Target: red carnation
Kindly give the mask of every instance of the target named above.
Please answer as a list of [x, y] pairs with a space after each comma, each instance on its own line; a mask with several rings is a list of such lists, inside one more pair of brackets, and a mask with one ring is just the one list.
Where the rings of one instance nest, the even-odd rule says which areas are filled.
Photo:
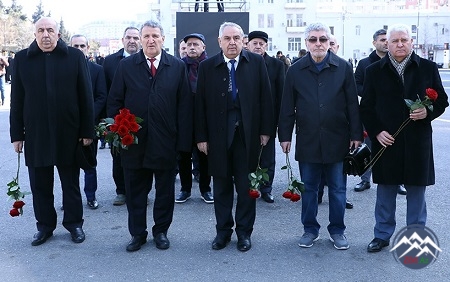
[[23, 207], [25, 204], [24, 202], [20, 200], [21, 201], [15, 201], [13, 205], [13, 206], [15, 209], [19, 209]]
[[282, 198], [283, 197], [287, 199], [290, 199], [292, 196], [293, 195], [291, 191], [286, 191], [282, 194]]
[[120, 125], [117, 131], [118, 135], [121, 137], [123, 137], [128, 134], [128, 128], [122, 125]]
[[432, 88], [427, 88], [426, 90], [426, 94], [431, 101], [435, 101], [438, 97], [438, 95], [437, 91]]
[[300, 200], [301, 198], [301, 196], [299, 194], [293, 193], [290, 199], [292, 202], [296, 202]]
[[19, 210], [15, 208], [14, 208], [10, 210], [10, 215], [13, 217], [19, 216], [20, 214]]
[[249, 192], [249, 196], [254, 199], [256, 199], [260, 197], [260, 194], [258, 190], [250, 189]]
[[127, 135], [123, 136], [121, 140], [123, 145], [125, 146], [129, 146], [129, 145], [133, 144], [134, 140], [133, 136], [129, 134], [125, 134]]

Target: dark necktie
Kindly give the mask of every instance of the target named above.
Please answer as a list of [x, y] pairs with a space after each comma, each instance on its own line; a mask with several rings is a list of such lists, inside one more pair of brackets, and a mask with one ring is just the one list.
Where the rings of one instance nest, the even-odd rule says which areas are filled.
[[148, 58], [149, 62], [150, 60], [151, 67], [150, 65], [151, 73], [152, 77], [155, 77], [156, 73], [156, 71], [157, 71], [155, 66], [154, 65], [154, 61], [157, 59], [153, 58]]
[[236, 99], [237, 95], [237, 90], [235, 76], [235, 64], [236, 60], [235, 59], [231, 59], [230, 61], [231, 65], [230, 73], [232, 93], [233, 102]]

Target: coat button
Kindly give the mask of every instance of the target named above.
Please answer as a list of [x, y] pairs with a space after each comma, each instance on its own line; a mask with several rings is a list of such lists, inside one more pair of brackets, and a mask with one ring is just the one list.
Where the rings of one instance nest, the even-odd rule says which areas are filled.
[[222, 93], [221, 96], [224, 97], [225, 95], [225, 93]]

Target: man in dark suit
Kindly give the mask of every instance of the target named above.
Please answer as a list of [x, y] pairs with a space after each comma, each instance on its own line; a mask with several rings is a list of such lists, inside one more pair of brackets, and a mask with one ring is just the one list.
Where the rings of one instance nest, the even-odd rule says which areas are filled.
[[[107, 94], [105, 76], [102, 66], [90, 61], [88, 58], [89, 46], [89, 42], [85, 36], [78, 34], [72, 36], [70, 40], [70, 45], [81, 50], [86, 57], [88, 64], [91, 79], [94, 101], [94, 121], [97, 125], [100, 121], [100, 114], [106, 105]], [[97, 172], [96, 167], [84, 170], [84, 179], [85, 183], [84, 190], [87, 200], [87, 204], [90, 209], [98, 209], [98, 202], [96, 197], [97, 185]], [[96, 158], [97, 152], [98, 140], [96, 137], [91, 145], [93, 151]]]
[[262, 152], [261, 159], [261, 168], [268, 168], [269, 181], [260, 187], [261, 197], [266, 203], [274, 203], [274, 198], [272, 194], [272, 187], [275, 171], [275, 144], [276, 130], [278, 123], [278, 119], [285, 76], [284, 64], [279, 60], [268, 55], [266, 52], [268, 37], [267, 33], [260, 31], [251, 31], [248, 36], [249, 41], [248, 46], [249, 51], [263, 56], [267, 69], [270, 81], [272, 98], [274, 113], [274, 123], [273, 132], [271, 133], [271, 137]]
[[[427, 217], [427, 205], [425, 199], [425, 192], [428, 186], [435, 185], [435, 174], [433, 154], [432, 127], [432, 121], [444, 113], [445, 108], [449, 106], [448, 97], [443, 86], [436, 63], [419, 57], [412, 49], [413, 42], [410, 26], [403, 24], [395, 24], [389, 26], [386, 34], [388, 43], [388, 52], [386, 56], [366, 68], [360, 107], [361, 115], [365, 127], [372, 142], [372, 155], [376, 154], [383, 148], [387, 148], [372, 168], [373, 180], [377, 185], [377, 192], [375, 208], [375, 215], [374, 238], [367, 247], [367, 252], [378, 252], [389, 245], [389, 241], [396, 228], [396, 201], [399, 185], [403, 184], [407, 192], [406, 225], [426, 225]], [[427, 88], [435, 89], [438, 98], [432, 102], [433, 108], [423, 107], [415, 109], [408, 109], [404, 99], [424, 101]], [[411, 120], [401, 132], [394, 138], [395, 133], [404, 121]]]
[[248, 251], [251, 247], [250, 237], [252, 233], [256, 214], [256, 201], [249, 196], [250, 182], [247, 175], [257, 168], [260, 148], [266, 145], [273, 131], [274, 119], [269, 79], [263, 57], [243, 50], [243, 39], [244, 32], [240, 26], [231, 22], [224, 22], [219, 29], [219, 44], [222, 51], [216, 55], [200, 63], [197, 85], [195, 118], [196, 140], [199, 150], [208, 155], [209, 171], [213, 178], [213, 187], [217, 234], [212, 244], [212, 248], [216, 250], [223, 249], [230, 242], [234, 224], [232, 213], [234, 192], [233, 184], [235, 184], [237, 195], [237, 201], [235, 218], [236, 222], [235, 230], [238, 238], [237, 248], [241, 251]]
[[138, 144], [133, 144], [126, 150], [120, 152], [124, 174], [126, 193], [126, 201], [128, 212], [128, 226], [132, 239], [126, 247], [127, 251], [138, 251], [146, 241], [147, 235], [147, 197], [152, 187], [152, 182], [154, 177], [156, 193], [153, 210], [153, 218], [155, 223], [151, 230], [157, 249], [167, 249], [170, 245], [167, 235], [173, 216], [175, 192], [175, 173], [178, 151], [186, 152], [191, 150], [192, 146], [193, 99], [189, 89], [185, 63], [164, 51], [164, 31], [159, 22], [151, 20], [144, 23], [140, 31], [140, 36], [143, 50], [136, 54], [122, 60], [117, 69], [110, 91], [107, 103], [108, 116], [113, 117], [123, 108], [129, 109], [131, 113], [143, 119], [142, 128], [135, 134], [138, 138]]
[[329, 27], [321, 23], [313, 23], [307, 27], [305, 31], [306, 45], [309, 51], [307, 55], [291, 66], [287, 73], [283, 92], [278, 129], [278, 136], [284, 153], [290, 152], [294, 124], [296, 137], [295, 158], [298, 162], [302, 179], [305, 185], [305, 190], [302, 194], [302, 211], [301, 220], [305, 231], [297, 245], [306, 248], [312, 247], [319, 237], [320, 225], [317, 220], [318, 206], [318, 190], [323, 174], [329, 189], [329, 223], [327, 227], [331, 241], [336, 249], [345, 250], [350, 247], [344, 234], [345, 228], [344, 220], [346, 200], [346, 184], [347, 178], [343, 171], [343, 161], [350, 148], [359, 146], [362, 140], [362, 126], [359, 115], [357, 92], [352, 67], [345, 61], [331, 51], [329, 42], [331, 35]]
[[54, 206], [53, 186], [54, 182], [54, 165], [57, 168], [62, 187], [64, 212], [63, 225], [71, 234], [72, 241], [80, 244], [86, 237], [82, 228], [83, 222], [83, 210], [79, 182], [80, 169], [75, 160], [75, 153], [77, 144], [80, 140], [84, 146], [90, 145], [94, 136], [94, 112], [92, 88], [86, 59], [82, 52], [65, 44], [60, 38], [59, 25], [54, 19], [43, 17], [38, 20], [35, 25], [35, 39], [28, 48], [17, 53], [11, 91], [10, 133], [15, 152], [20, 153], [25, 145], [25, 159], [28, 169], [38, 232], [34, 235], [33, 246], [41, 245], [52, 235], [57, 223], [57, 216]]
[[[124, 58], [136, 53], [140, 50], [140, 42], [139, 29], [132, 27], [127, 27], [124, 32], [122, 39], [122, 43], [124, 47], [115, 53], [107, 56], [104, 61], [103, 64], [105, 75], [107, 89], [107, 93], [109, 94], [113, 78], [120, 61]], [[126, 203], [125, 188], [123, 169], [121, 163], [121, 154], [117, 154], [113, 152], [111, 144], [112, 166], [112, 171], [113, 177], [116, 187], [116, 196], [113, 202], [113, 205], [118, 206], [122, 205]], [[101, 117], [106, 116], [106, 110], [101, 115]]]

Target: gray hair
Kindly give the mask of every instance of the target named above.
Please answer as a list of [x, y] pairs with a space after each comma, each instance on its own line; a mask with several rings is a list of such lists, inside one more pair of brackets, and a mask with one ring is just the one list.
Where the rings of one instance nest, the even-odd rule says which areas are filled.
[[135, 30], [139, 31], [139, 29], [135, 27], [131, 26], [130, 26], [126, 28], [125, 29], [123, 33], [123, 37], [125, 37], [127, 31], [130, 30]]
[[309, 36], [310, 32], [315, 31], [325, 31], [326, 33], [327, 38], [329, 39], [331, 36], [332, 35], [329, 27], [322, 23], [313, 23], [309, 25], [308, 25], [306, 29], [305, 30], [305, 37], [306, 39], [310, 37]]
[[76, 34], [72, 36], [71, 36], [70, 40], [70, 44], [74, 38], [79, 38], [81, 37], [85, 39], [87, 47], [88, 45], [89, 47], [89, 42], [86, 36], [80, 34]]
[[377, 37], [381, 35], [386, 35], [386, 30], [384, 29], [379, 29], [381, 30], [377, 30], [373, 35], [373, 41], [375, 41], [379, 38]]
[[50, 17], [43, 17], [39, 18], [35, 23], [35, 27], [36, 25], [39, 21], [43, 19], [47, 19], [53, 21], [55, 24], [56, 33], [60, 34], [59, 33], [60, 29], [60, 24], [54, 19]]
[[241, 37], [244, 37], [244, 33], [242, 28], [238, 24], [231, 22], [225, 22], [220, 26], [219, 31], [219, 37], [222, 37], [223, 33], [223, 30], [227, 27], [235, 27], [239, 30]]
[[387, 38], [387, 40], [389, 40], [392, 33], [395, 32], [403, 32], [407, 34], [410, 39], [411, 37], [411, 30], [409, 26], [405, 24], [395, 24], [393, 25], [388, 27], [387, 34], [386, 32]]
[[155, 20], [149, 20], [145, 22], [144, 23], [140, 29], [140, 35], [142, 35], [142, 31], [144, 27], [159, 28], [162, 36], [164, 36], [164, 30], [160, 22]]

